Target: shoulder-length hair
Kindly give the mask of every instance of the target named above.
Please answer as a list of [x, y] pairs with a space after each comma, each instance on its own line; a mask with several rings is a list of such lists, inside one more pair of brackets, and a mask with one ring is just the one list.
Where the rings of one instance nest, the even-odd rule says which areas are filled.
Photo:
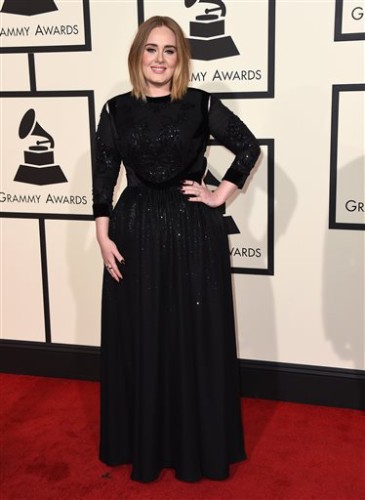
[[146, 43], [150, 33], [154, 28], [164, 26], [168, 28], [175, 34], [177, 47], [177, 64], [173, 75], [171, 87], [171, 99], [176, 100], [181, 99], [185, 93], [188, 87], [190, 72], [190, 61], [191, 55], [189, 42], [187, 41], [181, 28], [176, 21], [169, 17], [165, 16], [153, 16], [141, 24], [131, 46], [128, 58], [129, 73], [132, 86], [132, 95], [141, 99], [146, 100], [146, 84], [142, 68], [142, 58]]

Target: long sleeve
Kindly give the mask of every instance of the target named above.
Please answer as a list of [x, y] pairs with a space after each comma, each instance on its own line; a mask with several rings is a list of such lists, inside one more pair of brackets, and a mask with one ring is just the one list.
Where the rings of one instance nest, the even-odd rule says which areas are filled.
[[235, 154], [235, 158], [222, 179], [231, 182], [242, 188], [251, 170], [254, 166], [260, 154], [260, 148], [256, 139], [252, 133], [244, 123], [215, 96], [211, 96], [209, 112], [209, 130], [213, 137]]
[[106, 216], [110, 217], [112, 210], [113, 193], [120, 169], [121, 157], [117, 143], [117, 138], [115, 129], [113, 119], [110, 113], [109, 105], [107, 102], [102, 109], [99, 123], [96, 134], [95, 146], [96, 150], [96, 160], [95, 169], [93, 175], [93, 209], [94, 217]]

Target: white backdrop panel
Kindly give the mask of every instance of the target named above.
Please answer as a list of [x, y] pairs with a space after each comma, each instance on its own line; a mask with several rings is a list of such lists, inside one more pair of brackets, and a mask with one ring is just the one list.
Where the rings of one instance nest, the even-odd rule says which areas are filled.
[[39, 224], [37, 220], [8, 219], [1, 219], [1, 292], [1, 338], [16, 340], [36, 341], [45, 342], [45, 333], [40, 249], [39, 236]]
[[29, 90], [30, 81], [29, 83], [28, 59], [26, 54], [0, 54], [0, 72], [1, 70], [0, 87], [0, 91], [24, 91]]
[[53, 342], [82, 345], [100, 345], [100, 314], [101, 276], [103, 269], [103, 265], [95, 239], [95, 231], [93, 222], [79, 221], [62, 221], [48, 220], [46, 224], [48, 271], [50, 296], [51, 332]]

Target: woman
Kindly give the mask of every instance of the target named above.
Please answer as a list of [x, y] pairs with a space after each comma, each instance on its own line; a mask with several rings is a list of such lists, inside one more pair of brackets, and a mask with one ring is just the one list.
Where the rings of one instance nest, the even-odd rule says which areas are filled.
[[[170, 18], [154, 16], [141, 25], [130, 50], [129, 68], [133, 91], [108, 100], [102, 111], [97, 133], [96, 164], [93, 189], [97, 236], [105, 266], [102, 307], [101, 402], [101, 436], [100, 459], [110, 465], [132, 463], [132, 479], [147, 482], [157, 478], [162, 468], [172, 467], [180, 480], [195, 481], [201, 478], [225, 479], [229, 472], [229, 464], [245, 458], [242, 433], [228, 244], [222, 216], [216, 208], [224, 203], [237, 188], [242, 187], [259, 155], [259, 148], [254, 137], [244, 124], [215, 97], [200, 90], [187, 88], [189, 76], [189, 46], [178, 24]], [[216, 191], [210, 191], [203, 182], [206, 166], [204, 155], [210, 133], [237, 155]], [[125, 165], [128, 184], [113, 210], [112, 197], [121, 162]]]

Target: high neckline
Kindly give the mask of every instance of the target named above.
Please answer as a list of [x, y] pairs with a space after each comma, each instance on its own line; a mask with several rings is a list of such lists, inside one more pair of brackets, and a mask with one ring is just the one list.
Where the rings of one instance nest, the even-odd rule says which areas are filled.
[[168, 95], [154, 97], [152, 96], [146, 96], [147, 101], [150, 102], [160, 103], [161, 102], [169, 102], [171, 99], [171, 94], [166, 94]]

